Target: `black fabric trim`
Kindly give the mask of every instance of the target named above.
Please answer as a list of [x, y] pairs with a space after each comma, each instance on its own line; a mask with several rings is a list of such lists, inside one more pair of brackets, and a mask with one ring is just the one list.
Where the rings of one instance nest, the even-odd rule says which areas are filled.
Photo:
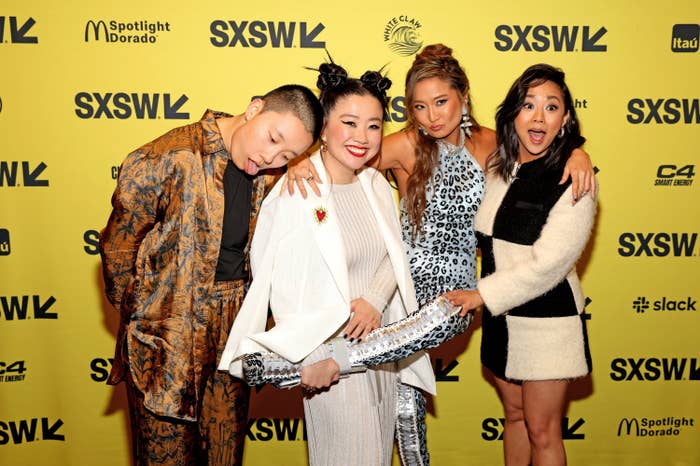
[[508, 334], [507, 324], [505, 315], [495, 316], [485, 307], [482, 316], [481, 363], [493, 373], [493, 374], [502, 379], [506, 379], [505, 372], [507, 362]]
[[511, 182], [507, 192], [495, 216], [493, 228], [493, 237], [516, 244], [527, 245], [532, 245], [539, 237], [551, 210], [571, 184], [569, 179], [565, 184], [559, 185], [563, 170], [557, 170], [545, 167], [545, 157], [525, 164], [521, 165], [515, 177]]
[[519, 317], [543, 318], [564, 317], [579, 315], [576, 306], [574, 296], [567, 280], [566, 279], [551, 290], [527, 302], [508, 311], [508, 315]]

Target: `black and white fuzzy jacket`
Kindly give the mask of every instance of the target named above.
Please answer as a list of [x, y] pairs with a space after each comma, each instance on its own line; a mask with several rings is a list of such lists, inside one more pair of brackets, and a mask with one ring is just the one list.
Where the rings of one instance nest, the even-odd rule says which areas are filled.
[[545, 167], [546, 156], [518, 167], [514, 178], [508, 182], [493, 173], [487, 174], [485, 196], [475, 220], [478, 241], [482, 254], [482, 269], [478, 289], [485, 302], [482, 343], [482, 363], [500, 378], [514, 380], [540, 380], [563, 379], [583, 376], [591, 372], [591, 362], [583, 314], [585, 298], [574, 266], [585, 247], [593, 226], [596, 209], [596, 201], [587, 195], [573, 206], [571, 184], [558, 185], [563, 171]]

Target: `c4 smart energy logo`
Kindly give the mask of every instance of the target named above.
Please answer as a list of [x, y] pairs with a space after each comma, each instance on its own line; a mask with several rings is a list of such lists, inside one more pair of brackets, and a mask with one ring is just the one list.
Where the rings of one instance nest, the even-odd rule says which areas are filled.
[[697, 52], [699, 48], [700, 29], [700, 25], [696, 24], [677, 24], [673, 26], [671, 44], [672, 51], [678, 53]]
[[11, 251], [10, 232], [6, 229], [0, 229], [0, 256], [10, 255]]
[[557, 52], [607, 52], [607, 45], [601, 42], [607, 31], [606, 27], [600, 27], [572, 25], [510, 25], [502, 24], [495, 27], [495, 40], [494, 45], [497, 50], [503, 52], [511, 51], [540, 52], [552, 51]]
[[644, 437], [648, 438], [666, 436], [677, 436], [695, 429], [694, 418], [689, 417], [684, 417], [669, 416], [664, 418], [632, 417], [624, 417], [618, 422], [617, 433], [617, 437]]
[[0, 383], [4, 383], [23, 382], [26, 377], [27, 368], [24, 360], [8, 361], [0, 361]]
[[23, 44], [38, 44], [38, 37], [30, 35], [30, 31], [37, 22], [31, 17], [23, 21], [15, 16], [0, 16], [0, 43]]
[[676, 187], [680, 186], [685, 187], [691, 186], [694, 180], [693, 179], [695, 174], [694, 169], [694, 165], [685, 165], [666, 164], [658, 166], [654, 186], [672, 186]]
[[383, 35], [384, 41], [392, 52], [401, 56], [409, 56], [414, 54], [419, 51], [423, 44], [420, 30], [422, 26], [420, 20], [404, 15], [400, 15], [389, 20], [385, 26]]
[[156, 93], [116, 92], [80, 92], [75, 95], [75, 115], [82, 119], [127, 119], [131, 118], [144, 119], [189, 119], [190, 113], [181, 111], [183, 106], [189, 99], [186, 94]]
[[167, 21], [136, 20], [126, 22], [114, 20], [97, 20], [91, 19], [86, 22], [84, 33], [84, 42], [103, 42], [113, 44], [155, 44], [162, 33], [166, 33], [171, 31], [171, 24]]
[[210, 25], [210, 43], [216, 47], [225, 47], [262, 48], [268, 46], [274, 48], [326, 48], [326, 42], [318, 38], [325, 27], [322, 23], [288, 21], [236, 20], [213, 20]]

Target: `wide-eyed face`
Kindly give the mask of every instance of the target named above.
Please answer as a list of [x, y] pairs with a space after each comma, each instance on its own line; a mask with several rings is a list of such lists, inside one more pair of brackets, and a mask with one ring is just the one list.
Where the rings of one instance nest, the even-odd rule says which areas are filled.
[[569, 114], [565, 108], [563, 92], [557, 84], [551, 81], [545, 81], [544, 83], [529, 88], [520, 110], [514, 121], [515, 130], [519, 140], [519, 159], [521, 163], [527, 162], [546, 154], [552, 143], [569, 118]]
[[436, 78], [427, 78], [417, 82], [414, 88], [413, 103], [409, 110], [417, 124], [431, 137], [437, 139], [443, 139], [454, 145], [458, 145], [461, 119], [466, 97], [453, 87], [447, 79]]
[[362, 167], [377, 154], [381, 146], [382, 135], [383, 113], [381, 104], [375, 96], [368, 95], [350, 95], [339, 99], [326, 117], [325, 125], [321, 137], [328, 149], [324, 155], [324, 163], [333, 181], [339, 183], [347, 183], [351, 181], [356, 171]]
[[298, 117], [291, 112], [264, 111], [264, 101], [255, 98], [249, 105], [245, 113], [246, 122], [234, 132], [231, 141], [231, 153], [234, 164], [241, 170], [250, 175], [255, 175], [261, 170], [280, 167], [286, 165], [290, 160], [306, 151], [313, 142], [313, 137]]

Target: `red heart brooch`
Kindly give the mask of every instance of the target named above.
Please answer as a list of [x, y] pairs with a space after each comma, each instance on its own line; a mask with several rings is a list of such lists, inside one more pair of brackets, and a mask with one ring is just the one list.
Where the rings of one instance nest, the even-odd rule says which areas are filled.
[[327, 211], [322, 207], [317, 207], [314, 212], [315, 216], [315, 219], [318, 224], [321, 224], [325, 222], [327, 215]]

